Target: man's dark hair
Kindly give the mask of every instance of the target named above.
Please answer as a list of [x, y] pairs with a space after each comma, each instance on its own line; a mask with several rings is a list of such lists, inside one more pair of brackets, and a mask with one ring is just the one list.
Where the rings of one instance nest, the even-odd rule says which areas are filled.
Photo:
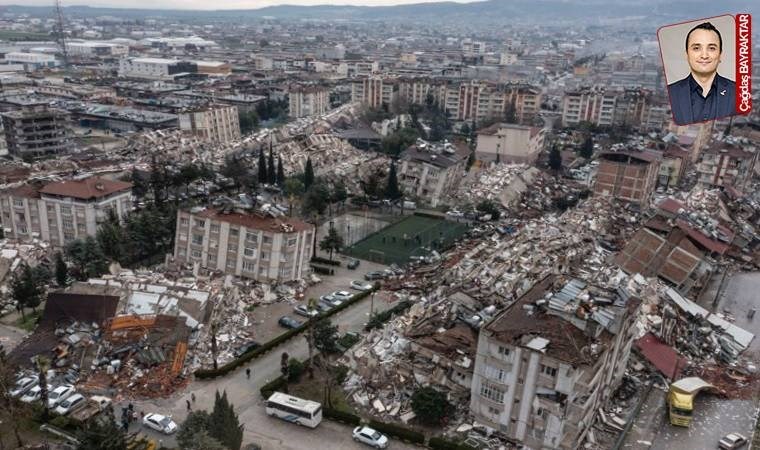
[[719, 41], [719, 50], [722, 54], [722, 37], [719, 31], [712, 23], [708, 22], [704, 22], [696, 26], [689, 31], [686, 37], [686, 50], [688, 51], [689, 38], [693, 31], [700, 29], [702, 29], [715, 32], [717, 34]]

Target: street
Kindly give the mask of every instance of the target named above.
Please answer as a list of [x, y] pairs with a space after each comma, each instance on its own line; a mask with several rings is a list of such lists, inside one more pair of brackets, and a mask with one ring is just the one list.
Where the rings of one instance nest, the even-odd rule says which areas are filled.
[[0, 323], [0, 343], [3, 347], [6, 352], [10, 352], [23, 338], [29, 334], [25, 331], [15, 327]]
[[[239, 416], [241, 423], [245, 424], [244, 443], [257, 443], [265, 449], [356, 449], [367, 448], [352, 441], [350, 427], [326, 420], [316, 429], [312, 430], [266, 416], [259, 388], [279, 375], [279, 364], [281, 352], [286, 352], [291, 356], [302, 360], [309, 356], [305, 338], [299, 336], [249, 364], [224, 377], [206, 381], [193, 381], [184, 392], [176, 393], [173, 398], [133, 402], [137, 411], [154, 412], [171, 415], [177, 424], [181, 424], [187, 415], [186, 402], [194, 392], [196, 399], [193, 408], [212, 410], [216, 391], [225, 391]], [[368, 319], [371, 299], [367, 298], [335, 316], [332, 321], [340, 325], [341, 332], [350, 331], [360, 331]], [[151, 430], [145, 430], [146, 435], [167, 445], [175, 445], [175, 436], [165, 436]], [[375, 299], [375, 311], [387, 310], [393, 304]], [[393, 442], [392, 448], [411, 449], [416, 447], [399, 442]], [[246, 366], [252, 370], [251, 380], [246, 379], [245, 370]], [[134, 423], [129, 431], [136, 431], [140, 426]], [[126, 401], [116, 407], [118, 417], [121, 406], [126, 406]]]

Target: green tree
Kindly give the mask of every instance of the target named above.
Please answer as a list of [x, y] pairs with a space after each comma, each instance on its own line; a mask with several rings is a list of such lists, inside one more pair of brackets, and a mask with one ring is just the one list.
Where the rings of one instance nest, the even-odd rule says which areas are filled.
[[228, 402], [225, 390], [221, 396], [217, 390], [215, 397], [215, 401], [213, 410], [210, 416], [209, 434], [220, 442], [226, 447], [231, 450], [239, 450], [242, 444], [244, 425], [240, 424], [238, 416], [234, 411], [233, 405]]
[[468, 123], [466, 122], [462, 124], [462, 125], [460, 128], [460, 134], [465, 136], [469, 137], [470, 133], [470, 127]]
[[211, 419], [207, 411], [203, 410], [199, 410], [195, 411], [191, 411], [187, 416], [184, 422], [180, 425], [176, 435], [177, 439], [177, 443], [181, 449], [192, 449], [196, 441], [195, 437], [198, 433], [203, 432], [207, 433], [210, 428], [210, 423]]
[[322, 352], [325, 353], [335, 353], [338, 351], [337, 342], [338, 326], [331, 323], [329, 319], [325, 318], [318, 321], [314, 324], [314, 346]]
[[56, 281], [59, 287], [63, 287], [68, 285], [69, 280], [68, 269], [60, 251], [56, 253], [55, 268], [55, 273]]
[[261, 185], [267, 183], [268, 179], [266, 160], [265, 154], [263, 149], [259, 152], [258, 165], [258, 180]]
[[217, 439], [211, 436], [207, 430], [200, 430], [191, 436], [188, 444], [184, 446], [180, 446], [180, 450], [228, 450], [228, 447], [223, 444]]
[[360, 184], [366, 196], [371, 197], [380, 197], [384, 193], [382, 185], [383, 181], [384, 175], [381, 170], [374, 170], [369, 173], [366, 178], [360, 180]]
[[305, 189], [309, 190], [314, 183], [315, 177], [312, 162], [309, 156], [306, 162], [304, 172], [303, 181]]
[[492, 200], [485, 199], [478, 203], [476, 207], [477, 210], [484, 214], [490, 214], [493, 220], [498, 220], [501, 216], [501, 211], [497, 204]]
[[469, 171], [475, 162], [476, 160], [475, 152], [474, 151], [470, 151], [466, 165], [467, 171]]
[[233, 180], [236, 191], [239, 192], [242, 186], [248, 185], [250, 182], [249, 178], [250, 176], [248, 170], [240, 159], [230, 156], [225, 159], [225, 162], [221, 170], [221, 174]]
[[331, 194], [330, 199], [331, 203], [336, 203], [341, 204], [345, 202], [348, 197], [348, 192], [345, 184], [342, 179], [338, 179], [337, 181], [333, 182]]
[[255, 131], [259, 125], [259, 119], [258, 115], [255, 111], [251, 111], [246, 113], [242, 112], [239, 112], [239, 123], [240, 127], [241, 135], [246, 135], [250, 133]]
[[284, 184], [284, 192], [287, 197], [289, 201], [290, 215], [292, 216], [293, 201], [296, 197], [300, 197], [304, 191], [304, 186], [302, 181], [296, 177], [291, 177], [286, 180]]
[[284, 172], [284, 169], [281, 156], [278, 155], [277, 162], [277, 172], [276, 181], [278, 186], [283, 187], [286, 180]]
[[112, 261], [123, 262], [125, 258], [126, 254], [124, 247], [126, 243], [125, 235], [125, 231], [113, 210], [110, 210], [106, 221], [101, 224], [96, 234], [96, 239], [105, 256]]
[[340, 236], [335, 228], [331, 227], [326, 236], [319, 242], [320, 250], [329, 252], [330, 260], [332, 260], [334, 251], [339, 251], [343, 247], [344, 243], [342, 236]]
[[303, 207], [306, 213], [315, 213], [320, 215], [324, 213], [329, 201], [330, 193], [324, 182], [316, 182], [306, 192]]
[[80, 442], [77, 446], [77, 450], [124, 450], [131, 449], [125, 433], [121, 427], [117, 426], [115, 422], [111, 420], [90, 420], [76, 434], [76, 439]]
[[592, 136], [588, 135], [584, 141], [580, 149], [580, 156], [584, 158], [589, 159], [593, 156], [593, 148], [594, 144]]
[[270, 147], [270, 151], [268, 161], [268, 166], [267, 170], [268, 180], [267, 180], [270, 185], [275, 185], [277, 182], [277, 171], [274, 160], [272, 149]]
[[156, 205], [162, 205], [165, 198], [166, 189], [168, 185], [168, 177], [166, 172], [165, 165], [160, 163], [156, 155], [154, 153], [151, 157], [150, 171], [149, 176], [149, 183], [152, 189], [153, 195], [153, 200]]
[[34, 310], [41, 303], [44, 292], [44, 285], [38, 283], [34, 271], [31, 267], [24, 263], [14, 275], [10, 285], [11, 291], [11, 297], [16, 303], [16, 308], [25, 320], [24, 308], [28, 307]]
[[505, 106], [504, 119], [506, 123], [515, 123], [517, 122], [515, 101], [513, 100], [508, 102]]
[[392, 161], [391, 163], [384, 193], [385, 198], [395, 200], [402, 196], [400, 189], [399, 189], [395, 162]]
[[440, 425], [445, 417], [454, 409], [448, 401], [445, 394], [431, 387], [427, 386], [419, 389], [414, 392], [412, 396], [411, 406], [418, 419], [422, 422], [428, 425]]
[[79, 239], [72, 242], [66, 246], [64, 251], [68, 259], [71, 261], [78, 279], [83, 281], [92, 278], [98, 277], [108, 271], [108, 263], [106, 257], [96, 239], [92, 236], [88, 236], [84, 239]]
[[549, 167], [556, 172], [560, 171], [562, 167], [562, 157], [559, 149], [556, 144], [552, 146], [549, 155]]

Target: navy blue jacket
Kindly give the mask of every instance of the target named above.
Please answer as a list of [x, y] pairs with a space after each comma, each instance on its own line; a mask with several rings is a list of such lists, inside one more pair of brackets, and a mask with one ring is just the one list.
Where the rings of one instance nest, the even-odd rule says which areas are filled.
[[[703, 117], [694, 117], [692, 113], [691, 94], [690, 86], [689, 82], [690, 76], [689, 76], [672, 84], [668, 85], [671, 108], [675, 123], [681, 125], [704, 121]], [[736, 114], [735, 105], [735, 82], [716, 74], [713, 87], [717, 88], [716, 96], [717, 106], [715, 110], [715, 115], [712, 115], [706, 120], [710, 120]]]

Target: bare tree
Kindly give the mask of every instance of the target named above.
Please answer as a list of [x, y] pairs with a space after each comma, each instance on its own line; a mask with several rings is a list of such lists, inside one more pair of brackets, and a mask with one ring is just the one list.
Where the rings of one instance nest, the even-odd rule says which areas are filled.
[[43, 420], [47, 421], [49, 416], [48, 399], [48, 391], [47, 372], [50, 367], [50, 361], [45, 357], [41, 355], [37, 355], [36, 360], [40, 390], [40, 397], [43, 407]]
[[[15, 370], [5, 357], [0, 356], [0, 408], [7, 413], [7, 415], [13, 419], [11, 421], [16, 442], [15, 448], [21, 448], [24, 444], [20, 435], [19, 430], [21, 420], [18, 420], [21, 410], [19, 402], [10, 395], [10, 391], [13, 387], [15, 382]], [[3, 437], [4, 436], [0, 435], [0, 446], [4, 446]]]

